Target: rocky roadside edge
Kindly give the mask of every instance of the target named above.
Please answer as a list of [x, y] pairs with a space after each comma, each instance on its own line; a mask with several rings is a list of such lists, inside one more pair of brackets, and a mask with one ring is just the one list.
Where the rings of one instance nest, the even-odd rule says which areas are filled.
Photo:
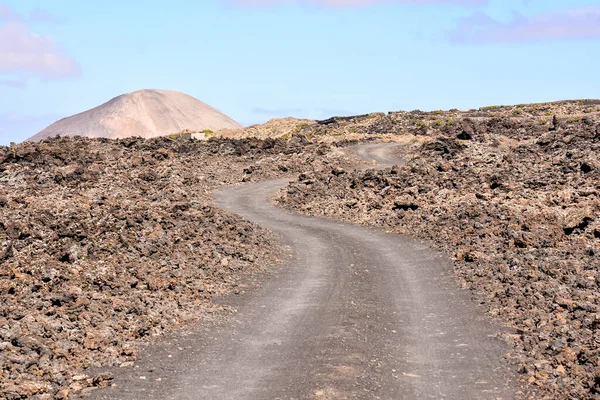
[[0, 148], [0, 391], [5, 399], [39, 399], [62, 398], [111, 384], [112, 376], [106, 373], [88, 376], [82, 371], [99, 366], [130, 365], [136, 358], [137, 344], [158, 337], [164, 333], [209, 318], [222, 309], [210, 302], [213, 296], [237, 290], [238, 281], [277, 262], [278, 246], [270, 232], [215, 207], [209, 193], [220, 185], [284, 176], [309, 169], [321, 170], [331, 165], [344, 164], [344, 157], [329, 146], [309, 143], [302, 135], [288, 140], [211, 140], [205, 143], [181, 139], [133, 139], [113, 140], [73, 138], [52, 139]]
[[523, 397], [540, 399], [600, 398], [600, 218], [600, 167], [597, 156], [600, 152], [600, 124], [587, 120], [574, 120], [541, 132], [539, 126], [517, 126], [500, 119], [478, 122], [471, 120], [460, 121], [454, 128], [425, 135], [406, 166], [377, 171], [354, 172], [332, 169], [328, 171], [303, 173], [283, 191], [277, 202], [284, 207], [310, 215], [325, 216], [351, 222], [372, 225], [383, 229], [424, 239], [444, 250], [453, 257], [457, 276], [488, 308], [491, 315], [502, 319], [515, 328], [515, 333], [506, 337], [516, 350], [505, 356], [516, 363], [530, 389]]

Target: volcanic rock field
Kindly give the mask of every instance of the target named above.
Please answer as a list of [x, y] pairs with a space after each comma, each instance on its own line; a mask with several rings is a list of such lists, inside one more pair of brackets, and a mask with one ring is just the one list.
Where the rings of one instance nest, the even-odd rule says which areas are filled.
[[[600, 398], [600, 172], [600, 123], [597, 104], [582, 102], [497, 108], [474, 112], [457, 119], [449, 118], [447, 113], [409, 113], [341, 121], [315, 126], [314, 130], [330, 130], [332, 135], [343, 130], [384, 133], [394, 129], [408, 129], [413, 136], [405, 151], [406, 165], [378, 171], [368, 170], [359, 172], [335, 170], [303, 174], [283, 192], [277, 201], [280, 205], [299, 212], [375, 226], [382, 229], [423, 239], [451, 254], [458, 278], [494, 316], [508, 323], [515, 330], [505, 336], [515, 349], [504, 357], [513, 360], [532, 391], [531, 398], [573, 399]], [[566, 112], [561, 118], [552, 115], [559, 110]]]
[[[241, 291], [240, 282], [249, 277], [266, 273], [285, 253], [271, 232], [217, 208], [210, 191], [225, 185], [284, 177], [294, 180], [273, 199], [276, 204], [295, 212], [347, 221], [417, 238], [445, 252], [453, 260], [456, 278], [490, 316], [509, 328], [501, 335], [513, 349], [505, 355], [521, 378], [522, 388], [516, 398], [555, 399], [600, 399], [600, 102], [590, 100], [485, 108], [467, 111], [397, 112], [333, 118], [323, 121], [285, 120], [285, 132], [277, 132], [277, 120], [235, 134], [257, 138], [213, 138], [205, 142], [181, 138], [125, 139], [51, 138], [0, 148], [0, 392], [5, 399], [65, 399], [111, 385], [111, 373], [89, 373], [98, 367], [133, 365], [140, 343], [157, 340], [165, 333], [227, 317], [228, 309], [213, 302], [214, 296]], [[406, 164], [375, 171], [358, 162], [345, 147], [367, 141], [395, 141]]]
[[174, 329], [183, 324], [209, 318], [218, 308], [209, 302], [214, 295], [234, 291], [239, 280], [276, 262], [277, 244], [270, 233], [233, 215], [221, 211], [212, 204], [210, 190], [220, 185], [268, 178], [322, 167], [328, 160], [329, 146], [309, 143], [305, 140], [215, 140], [205, 143], [188, 140], [150, 139], [106, 139], [64, 138], [0, 148], [0, 379], [3, 398], [64, 398], [85, 388], [109, 385], [112, 376], [105, 374], [88, 377], [82, 373], [86, 368], [103, 365], [118, 365], [135, 360], [135, 343]]

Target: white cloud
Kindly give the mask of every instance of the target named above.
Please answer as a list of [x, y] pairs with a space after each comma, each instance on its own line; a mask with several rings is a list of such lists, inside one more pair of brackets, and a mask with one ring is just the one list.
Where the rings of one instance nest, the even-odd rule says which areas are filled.
[[518, 42], [542, 40], [573, 39], [600, 39], [600, 7], [592, 6], [588, 7], [565, 9], [528, 17], [515, 13], [511, 21], [507, 22], [500, 22], [481, 12], [461, 20], [455, 30], [449, 33], [451, 40], [458, 42], [475, 43], [498, 42]]

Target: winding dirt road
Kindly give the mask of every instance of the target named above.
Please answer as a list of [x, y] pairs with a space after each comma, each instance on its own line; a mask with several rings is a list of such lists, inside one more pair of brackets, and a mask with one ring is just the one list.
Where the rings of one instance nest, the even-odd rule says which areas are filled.
[[[292, 214], [272, 206], [267, 199], [287, 181], [271, 181], [220, 190], [215, 194], [222, 207], [276, 232], [293, 253], [289, 261], [278, 267], [263, 286], [233, 300], [238, 313], [229, 321], [186, 336], [169, 338], [166, 343], [143, 351], [137, 369], [125, 371], [116, 378], [117, 387], [93, 393], [95, 399], [439, 399], [511, 399], [517, 389], [516, 378], [502, 357], [509, 350], [495, 335], [501, 329], [490, 322], [470, 299], [468, 292], [459, 289], [452, 277], [449, 263], [443, 256], [412, 240], [362, 227]], [[394, 148], [384, 145], [367, 145], [355, 150], [362, 159], [388, 165], [400, 161], [389, 155]]]

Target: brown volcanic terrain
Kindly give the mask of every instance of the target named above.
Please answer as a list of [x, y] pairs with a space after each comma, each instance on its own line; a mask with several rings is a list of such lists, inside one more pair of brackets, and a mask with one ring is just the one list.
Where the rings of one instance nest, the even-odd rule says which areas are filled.
[[[284, 139], [209, 140], [205, 143], [182, 139], [109, 139], [61, 138], [0, 148], [0, 398], [66, 398], [83, 389], [111, 384], [109, 374], [83, 375], [84, 368], [102, 365], [126, 365], [135, 359], [135, 344], [191, 321], [207, 318], [213, 295], [238, 289], [238, 279], [273, 263], [278, 250], [269, 232], [215, 207], [208, 192], [223, 184], [301, 174], [278, 201], [290, 209], [367, 224], [432, 241], [455, 258], [457, 276], [494, 315], [515, 329], [507, 338], [515, 349], [505, 357], [514, 360], [530, 387], [529, 398], [567, 399], [600, 398], [600, 163], [600, 101], [569, 101], [553, 103], [484, 108], [466, 111], [399, 112], [315, 121], [276, 121], [250, 129], [246, 134], [291, 137]], [[377, 171], [349, 172], [347, 160], [328, 143], [350, 138], [383, 139], [405, 143], [406, 166]]]
[[316, 123], [316, 121], [307, 119], [299, 119], [291, 117], [285, 118], [274, 118], [263, 124], [254, 125], [240, 129], [229, 129], [220, 131], [219, 134], [223, 137], [235, 138], [248, 137], [259, 138], [263, 139], [268, 138], [289, 138], [292, 134], [300, 132], [302, 128]]
[[45, 138], [59, 136], [69, 136], [98, 137], [115, 139], [119, 138], [134, 137], [152, 138], [182, 131], [186, 129], [194, 131], [229, 129], [240, 129], [241, 125], [212, 107], [188, 95], [176, 91], [156, 90], [143, 90], [119, 96], [95, 108], [73, 116], [60, 120], [46, 128], [31, 138], [30, 141], [38, 141]]
[[383, 170], [354, 172], [334, 169], [303, 174], [283, 192], [278, 202], [288, 208], [311, 215], [324, 216], [379, 227], [383, 229], [424, 239], [448, 252], [454, 258], [457, 277], [488, 307], [490, 315], [502, 319], [515, 330], [506, 338], [516, 349], [505, 357], [515, 361], [531, 391], [525, 397], [539, 399], [600, 399], [600, 101], [571, 101], [556, 103], [487, 108], [465, 112], [403, 112], [328, 120], [305, 128], [314, 138], [360, 134], [366, 137], [383, 137], [409, 144], [404, 153], [408, 165]]
[[537, 132], [547, 132], [549, 127], [553, 127], [553, 119], [555, 115], [564, 125], [600, 117], [600, 100], [569, 100], [549, 103], [523, 104], [511, 106], [491, 106], [468, 110], [455, 109], [446, 111], [440, 110], [427, 112], [418, 110], [410, 111], [395, 111], [387, 113], [375, 113], [345, 117], [334, 117], [320, 121], [291, 118], [275, 118], [263, 124], [250, 126], [243, 129], [229, 130], [218, 133], [231, 137], [257, 137], [261, 138], [290, 137], [294, 134], [302, 134], [312, 140], [331, 142], [347, 139], [382, 138], [405, 141], [413, 135], [417, 135], [422, 139], [427, 139], [429, 134], [450, 128], [466, 119], [479, 122], [492, 121], [507, 121], [514, 133], [532, 129]]
[[308, 168], [324, 168], [327, 162], [336, 163], [327, 145], [311, 144], [300, 138], [289, 140], [211, 140], [204, 142], [182, 139], [124, 139], [55, 138], [0, 148], [0, 399], [64, 398], [87, 387], [105, 386], [111, 381], [111, 375], [81, 375], [86, 368], [103, 365], [126, 365], [135, 359], [135, 344], [174, 329], [186, 322], [210, 319], [216, 307], [209, 301], [215, 294], [242, 289], [237, 286], [239, 279], [274, 264], [278, 243], [268, 231], [213, 206], [209, 191], [221, 185], [296, 174]]

